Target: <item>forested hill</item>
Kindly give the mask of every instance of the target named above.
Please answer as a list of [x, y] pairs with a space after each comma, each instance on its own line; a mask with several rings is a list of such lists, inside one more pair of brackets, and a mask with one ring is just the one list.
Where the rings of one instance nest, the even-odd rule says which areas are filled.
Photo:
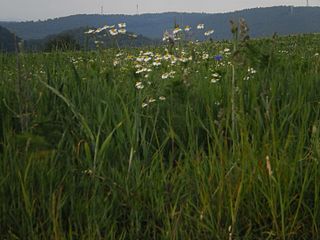
[[[214, 39], [226, 39], [230, 38], [230, 19], [237, 19], [241, 17], [246, 20], [250, 28], [250, 33], [252, 37], [259, 37], [272, 35], [275, 32], [281, 35], [316, 32], [320, 32], [320, 7], [296, 7], [294, 8], [282, 6], [283, 7], [258, 8], [226, 13], [213, 14], [199, 13], [166, 13], [152, 14], [130, 15], [76, 15], [43, 21], [13, 22], [0, 22], [1, 25], [16, 33], [24, 39], [37, 39], [46, 37], [46, 36], [81, 27], [96, 27], [114, 24], [121, 22], [126, 22], [128, 31], [136, 33], [151, 38], [161, 38], [164, 30], [169, 29], [176, 23], [183, 25], [189, 25], [193, 27], [200, 23], [204, 23], [207, 29], [215, 29]], [[193, 35], [200, 40], [204, 33], [199, 31], [194, 31]]]
[[15, 42], [19, 42], [21, 39], [17, 37], [7, 29], [3, 27], [0, 26], [0, 52], [2, 51], [7, 52], [11, 52], [15, 51]]

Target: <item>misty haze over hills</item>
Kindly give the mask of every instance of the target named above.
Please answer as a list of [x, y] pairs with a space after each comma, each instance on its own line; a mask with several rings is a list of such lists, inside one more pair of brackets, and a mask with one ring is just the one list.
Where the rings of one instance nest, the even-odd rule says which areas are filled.
[[276, 32], [281, 35], [304, 33], [320, 32], [320, 7], [288, 7], [282, 6], [280, 7], [260, 8], [248, 9], [234, 12], [214, 14], [200, 13], [159, 13], [135, 15], [75, 15], [66, 17], [51, 19], [44, 21], [10, 22], [0, 22], [1, 25], [25, 40], [34, 39], [41, 39], [51, 35], [78, 28], [93, 27], [100, 27], [106, 25], [112, 25], [121, 22], [127, 22], [127, 31], [136, 33], [152, 39], [160, 39], [166, 29], [172, 29], [175, 23], [181, 26], [190, 25], [194, 29], [192, 33], [195, 39], [203, 40], [203, 31], [196, 31], [195, 26], [200, 23], [204, 23], [207, 30], [214, 29], [215, 31], [213, 38], [218, 40], [223, 39], [228, 39], [231, 37], [229, 20], [234, 19], [244, 18], [249, 25], [251, 37], [263, 37], [272, 35]]

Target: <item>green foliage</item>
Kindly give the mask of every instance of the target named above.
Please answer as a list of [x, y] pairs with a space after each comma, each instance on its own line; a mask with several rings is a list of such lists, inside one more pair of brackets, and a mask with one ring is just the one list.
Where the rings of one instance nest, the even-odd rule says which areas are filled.
[[[239, 41], [234, 52], [232, 42], [208, 42], [201, 44], [183, 44], [173, 49], [172, 56], [162, 47], [139, 49], [103, 49], [99, 51], [75, 52], [54, 51], [50, 53], [21, 53], [16, 56], [4, 54], [0, 56], [0, 239], [258, 239], [319, 239], [320, 197], [320, 140], [320, 78], [319, 34], [301, 36]], [[22, 90], [17, 79], [23, 80]], [[17, 59], [21, 67], [17, 69]]]
[[72, 36], [68, 34], [63, 34], [52, 38], [45, 44], [45, 46], [44, 50], [47, 51], [65, 51], [76, 50], [80, 50], [80, 46]]

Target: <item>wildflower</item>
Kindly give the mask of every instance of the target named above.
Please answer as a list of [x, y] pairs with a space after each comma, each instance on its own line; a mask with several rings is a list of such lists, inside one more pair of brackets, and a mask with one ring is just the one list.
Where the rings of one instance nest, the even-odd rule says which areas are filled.
[[156, 99], [152, 98], [151, 98], [147, 101], [150, 103], [152, 103], [156, 101]]
[[167, 36], [163, 36], [162, 41], [168, 41], [169, 39], [169, 37]]
[[173, 71], [170, 71], [169, 73], [170, 77], [174, 77], [174, 74], [177, 72]]
[[198, 24], [197, 27], [197, 29], [204, 29], [204, 24]]
[[166, 99], [166, 97], [162, 96], [160, 96], [159, 99], [161, 101], [165, 101]]
[[211, 82], [212, 83], [218, 83], [216, 82], [220, 81], [221, 77], [220, 74], [216, 73], [212, 74], [213, 79], [212, 77]]
[[177, 61], [178, 59], [174, 56], [172, 54], [171, 59], [171, 64], [174, 65]]
[[154, 56], [154, 53], [152, 52], [146, 52], [142, 54], [145, 56]]
[[312, 134], [316, 134], [318, 130], [316, 125], [313, 125], [312, 128]]
[[213, 79], [215, 78], [211, 79], [211, 83], [213, 83], [213, 84], [218, 82], [220, 80], [218, 79]]
[[95, 33], [99, 33], [104, 30], [101, 28], [99, 28], [95, 30]]
[[163, 35], [163, 41], [168, 41], [170, 39], [170, 35], [168, 31], [165, 31]]
[[146, 103], [142, 103], [142, 108], [144, 108], [148, 106], [148, 104]]
[[232, 240], [233, 239], [232, 228], [231, 224], [228, 228], [229, 238], [227, 239]]
[[251, 74], [255, 74], [256, 72], [257, 71], [253, 68], [248, 68], [248, 72]]
[[129, 34], [128, 36], [132, 38], [136, 38], [139, 37], [135, 34]]
[[115, 28], [115, 25], [109, 25], [111, 26], [106, 25], [105, 28], [107, 29], [111, 29]]
[[156, 61], [151, 64], [154, 66], [160, 66], [161, 64], [161, 62], [157, 61]]
[[315, 53], [315, 55], [313, 56], [318, 57], [319, 55], [319, 53]]
[[88, 170], [84, 170], [83, 173], [87, 175], [92, 175], [93, 173], [94, 172], [90, 169], [86, 169]]
[[119, 23], [118, 26], [120, 28], [125, 28], [126, 27], [126, 23]]
[[101, 31], [103, 31], [107, 29], [108, 29], [109, 26], [105, 25], [105, 26], [101, 28]]
[[171, 55], [167, 53], [167, 54], [163, 56], [164, 60], [168, 60], [171, 59]]
[[147, 72], [149, 70], [147, 68], [143, 68], [138, 70], [137, 69], [136, 74], [139, 74], [144, 72]]
[[173, 30], [173, 34], [175, 35], [182, 31], [182, 29], [178, 27]]
[[144, 61], [144, 57], [139, 57], [135, 59], [137, 60], [135, 61], [142, 62]]
[[209, 54], [205, 53], [202, 55], [202, 59], [205, 60], [209, 58]]
[[204, 217], [204, 214], [202, 210], [200, 213], [200, 221], [202, 221]]
[[257, 71], [253, 68], [252, 67], [248, 67], [247, 73], [248, 71], [248, 73], [249, 74], [242, 79], [246, 81], [249, 80], [254, 76], [252, 75], [255, 75]]
[[121, 34], [126, 34], [126, 29], [122, 28], [117, 31]]
[[112, 29], [110, 29], [109, 32], [112, 36], [114, 36], [118, 35], [118, 30], [114, 28]]
[[185, 26], [185, 30], [184, 28], [185, 32], [189, 32], [191, 29], [191, 27], [189, 26]]
[[83, 33], [87, 34], [91, 34], [95, 32], [95, 30], [91, 29], [90, 29], [87, 31]]
[[224, 58], [220, 55], [217, 55], [213, 58], [217, 61], [222, 61], [223, 59]]
[[119, 62], [116, 58], [113, 62], [113, 66], [115, 66], [119, 65]]
[[149, 57], [145, 57], [144, 60], [144, 62], [148, 62], [153, 58]]
[[164, 73], [164, 75], [163, 73], [161, 78], [163, 79], [167, 79], [169, 76], [169, 74], [168, 73]]
[[214, 32], [214, 30], [210, 30], [204, 33], [205, 36], [209, 36], [213, 34]]
[[185, 63], [189, 61], [189, 59], [185, 57], [181, 57], [180, 59], [179, 57], [179, 61]]
[[128, 55], [126, 58], [126, 60], [130, 60], [130, 61], [134, 59], [135, 57], [132, 55]]
[[269, 176], [272, 176], [273, 172], [272, 170], [270, 161], [269, 156], [266, 156], [266, 166]]
[[136, 88], [140, 90], [144, 88], [144, 86], [142, 82], [137, 82], [135, 85]]
[[123, 55], [122, 51], [121, 53], [120, 51], [117, 55], [116, 53], [116, 57], [119, 57]]
[[162, 79], [166, 79], [170, 77], [170, 78], [174, 78], [174, 74], [177, 72], [173, 71], [169, 71], [171, 72], [162, 74]]
[[160, 54], [156, 54], [155, 59], [155, 61], [161, 61], [162, 60], [162, 56]]
[[211, 75], [216, 78], [220, 77], [221, 76], [217, 73], [215, 73]]
[[224, 53], [229, 53], [230, 51], [230, 49], [229, 48], [225, 48], [224, 51]]

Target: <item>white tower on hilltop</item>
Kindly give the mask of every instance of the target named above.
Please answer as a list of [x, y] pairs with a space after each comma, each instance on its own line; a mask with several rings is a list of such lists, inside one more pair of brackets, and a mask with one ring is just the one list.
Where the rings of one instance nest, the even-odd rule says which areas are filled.
[[[314, 6], [316, 5], [317, 7], [320, 2], [320, 0], [315, 1], [317, 0], [313, 0], [312, 2], [311, 0], [311, 5]], [[309, 7], [310, 7], [310, 0], [306, 0], [306, 6]], [[317, 6], [316, 4], [317, 1]]]

